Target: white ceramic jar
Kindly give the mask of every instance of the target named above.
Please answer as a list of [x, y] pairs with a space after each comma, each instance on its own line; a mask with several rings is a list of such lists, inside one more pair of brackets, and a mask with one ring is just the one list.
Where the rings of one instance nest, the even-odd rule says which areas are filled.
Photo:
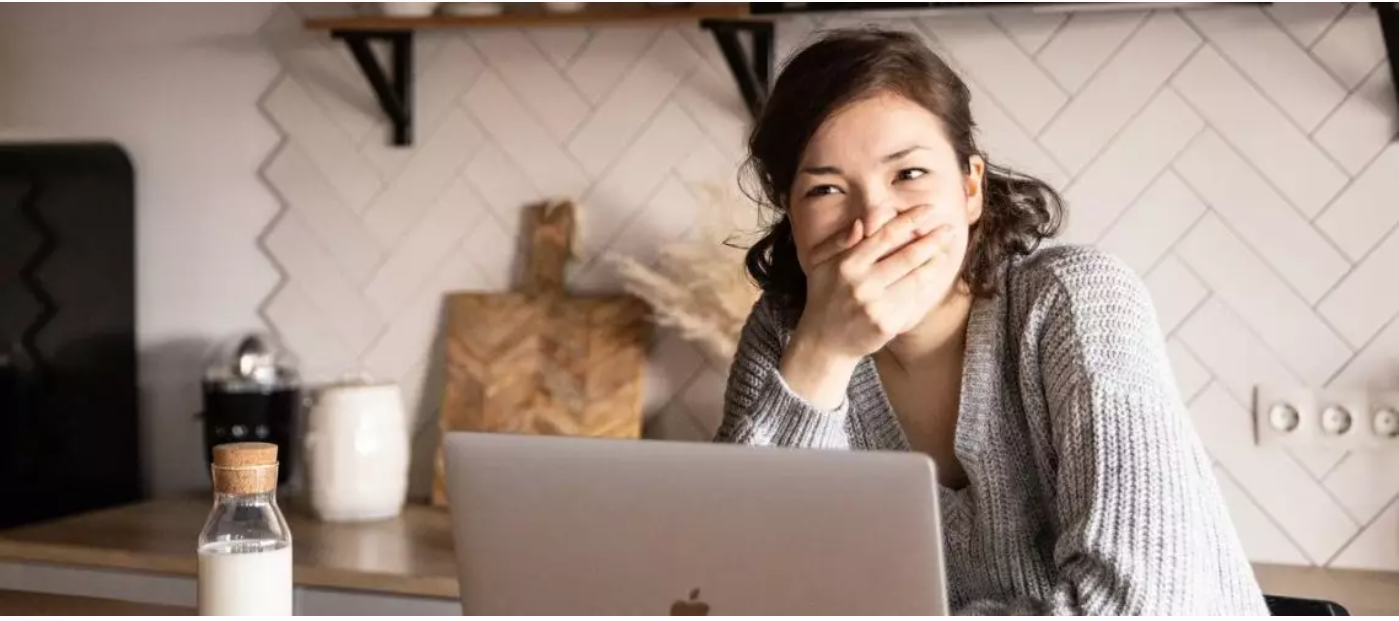
[[394, 17], [426, 17], [432, 15], [440, 3], [438, 2], [380, 2], [382, 12], [385, 16]]
[[385, 519], [399, 515], [407, 495], [410, 444], [407, 420], [399, 389], [396, 384], [355, 382], [330, 385], [317, 391], [307, 417], [305, 441], [305, 457], [311, 508], [318, 518], [331, 522], [349, 522]]

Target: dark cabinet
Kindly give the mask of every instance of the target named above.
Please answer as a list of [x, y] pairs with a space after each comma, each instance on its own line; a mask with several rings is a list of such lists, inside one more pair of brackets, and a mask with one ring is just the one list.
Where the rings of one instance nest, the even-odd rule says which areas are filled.
[[138, 406], [135, 300], [135, 216], [133, 168], [122, 149], [110, 143], [0, 144], [0, 409], [0, 528], [136, 501], [143, 497]]

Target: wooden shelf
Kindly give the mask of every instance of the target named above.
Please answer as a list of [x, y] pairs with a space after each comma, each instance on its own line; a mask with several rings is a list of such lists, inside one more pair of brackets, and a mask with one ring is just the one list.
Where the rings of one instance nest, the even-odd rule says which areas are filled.
[[428, 29], [477, 27], [536, 27], [626, 23], [637, 22], [713, 19], [736, 19], [750, 16], [747, 3], [698, 3], [673, 8], [651, 7], [643, 3], [589, 3], [582, 11], [567, 13], [546, 12], [536, 4], [525, 5], [516, 11], [508, 4], [504, 14], [484, 16], [435, 16], [407, 18], [378, 16], [322, 19], [309, 19], [304, 22], [305, 29], [316, 31], [404, 31]]

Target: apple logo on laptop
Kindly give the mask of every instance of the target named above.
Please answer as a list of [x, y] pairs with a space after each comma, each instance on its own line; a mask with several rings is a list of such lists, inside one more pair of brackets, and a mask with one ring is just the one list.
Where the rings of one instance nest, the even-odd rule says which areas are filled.
[[696, 588], [690, 592], [689, 601], [678, 600], [673, 603], [670, 613], [671, 616], [707, 616], [710, 608], [708, 604], [699, 600], [700, 589]]

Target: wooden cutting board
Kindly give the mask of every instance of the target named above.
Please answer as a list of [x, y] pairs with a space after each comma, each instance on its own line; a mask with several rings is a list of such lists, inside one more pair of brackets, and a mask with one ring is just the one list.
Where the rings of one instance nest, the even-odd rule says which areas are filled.
[[[631, 295], [575, 296], [564, 291], [564, 272], [576, 227], [576, 207], [569, 201], [530, 206], [525, 217], [529, 227], [529, 252], [525, 284], [520, 291], [503, 293], [458, 292], [447, 297], [446, 383], [439, 421], [443, 433], [458, 430], [639, 439], [642, 426], [642, 385], [645, 357], [651, 335], [648, 305]], [[445, 506], [444, 463], [440, 446], [435, 461], [434, 505]]]

